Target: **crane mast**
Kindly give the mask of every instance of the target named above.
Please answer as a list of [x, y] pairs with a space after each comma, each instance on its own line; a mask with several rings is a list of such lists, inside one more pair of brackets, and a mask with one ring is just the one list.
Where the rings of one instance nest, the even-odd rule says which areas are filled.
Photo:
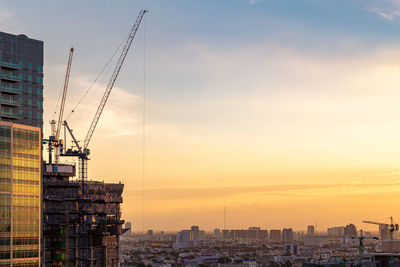
[[[60, 110], [58, 119], [57, 124], [55, 139], [59, 147], [61, 144], [59, 139], [63, 117], [64, 110], [66, 97], [70, 74], [72, 59], [74, 51], [74, 47], [71, 47], [68, 62], [66, 74], [64, 82], [63, 91], [61, 101]], [[57, 149], [55, 151], [55, 163], [57, 164], [59, 163], [60, 151], [61, 150]]]
[[66, 73], [64, 81], [62, 94], [61, 97], [61, 101], [57, 125], [57, 127], [55, 119], [50, 122], [52, 131], [52, 136], [49, 141], [49, 162], [51, 165], [51, 154], [54, 146], [55, 149], [54, 154], [55, 160], [54, 158], [55, 164], [59, 164], [60, 151], [59, 147], [62, 145], [60, 139], [59, 139], [63, 117], [64, 110], [66, 97], [69, 81], [71, 67], [73, 54], [74, 53], [74, 49], [72, 46], [70, 49]]

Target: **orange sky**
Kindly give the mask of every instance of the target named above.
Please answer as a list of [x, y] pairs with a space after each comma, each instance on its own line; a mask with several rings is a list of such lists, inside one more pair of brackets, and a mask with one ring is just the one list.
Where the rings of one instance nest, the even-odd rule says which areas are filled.
[[[144, 34], [140, 29], [103, 113], [90, 146], [89, 177], [94, 180], [125, 183], [123, 217], [132, 223], [134, 232], [149, 229], [171, 231], [197, 225], [206, 230], [223, 227], [223, 207], [227, 208], [227, 223], [229, 228], [245, 228], [256, 225], [267, 229], [289, 227], [304, 231], [307, 225], [317, 223], [319, 230], [352, 223], [366, 230], [377, 228], [361, 224], [364, 219], [386, 220], [390, 217], [400, 218], [396, 208], [400, 186], [400, 105], [400, 50], [398, 33], [400, 6], [391, 1], [396, 8], [388, 9], [346, 1], [346, 8], [334, 1], [244, 1], [200, 1], [205, 6], [197, 6], [196, 2], [161, 2], [147, 1], [150, 11], [147, 20], [146, 62], [144, 62]], [[139, 7], [138, 1], [113, 1], [95, 5], [88, 1], [80, 4], [79, 11], [71, 4], [46, 3], [46, 6], [26, 2], [24, 6], [13, 3], [0, 4], [0, 22], [4, 30], [14, 33], [26, 33], [45, 42], [45, 75], [44, 106], [45, 136], [49, 133], [48, 121], [52, 119], [64, 77], [69, 47], [74, 44], [75, 50], [65, 114], [68, 115], [128, 30]], [[83, 140], [112, 70], [108, 69], [68, 121], [77, 137]], [[144, 63], [146, 63], [146, 123], [144, 219], [142, 215], [143, 158], [142, 153], [142, 118]], [[48, 16], [36, 17], [46, 9]]]

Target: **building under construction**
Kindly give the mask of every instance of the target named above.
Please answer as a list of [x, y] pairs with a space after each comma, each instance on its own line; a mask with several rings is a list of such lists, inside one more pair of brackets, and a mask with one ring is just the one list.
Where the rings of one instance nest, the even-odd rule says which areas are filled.
[[119, 266], [119, 242], [120, 236], [125, 230], [121, 229], [124, 222], [121, 218], [120, 205], [122, 201], [123, 183], [114, 184], [101, 182], [86, 181], [83, 186], [80, 181], [71, 180], [75, 175], [75, 165], [58, 165], [44, 164], [43, 170], [43, 261], [45, 266]]

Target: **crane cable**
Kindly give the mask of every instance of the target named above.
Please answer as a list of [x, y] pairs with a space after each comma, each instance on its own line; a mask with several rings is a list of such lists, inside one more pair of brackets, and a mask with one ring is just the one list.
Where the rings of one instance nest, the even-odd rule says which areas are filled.
[[100, 77], [111, 62], [124, 43], [125, 43], [127, 38], [128, 38], [129, 34], [127, 34], [122, 41], [111, 57], [108, 59], [106, 63], [98, 74], [94, 81], [91, 84], [80, 99], [68, 115], [65, 120], [68, 120], [70, 117], [75, 111], [87, 95], [97, 81]]
[[62, 85], [60, 92], [59, 91], [59, 95], [58, 100], [54, 111], [53, 114], [52, 122], [53, 121], [55, 120], [55, 115], [56, 117], [57, 111], [61, 100], [62, 92], [63, 94], [63, 89], [64, 89]]
[[144, 36], [143, 41], [144, 45], [143, 46], [143, 88], [142, 95], [143, 93], [142, 114], [142, 230], [144, 233], [145, 221], [145, 189], [146, 161], [145, 163], [146, 157], [146, 19], [144, 16], [143, 27]]

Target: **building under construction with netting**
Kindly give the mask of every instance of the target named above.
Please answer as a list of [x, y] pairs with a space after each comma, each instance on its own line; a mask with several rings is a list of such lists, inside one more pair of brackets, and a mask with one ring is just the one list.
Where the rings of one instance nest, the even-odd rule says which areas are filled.
[[120, 183], [116, 184], [110, 183], [87, 181], [83, 185], [81, 181], [71, 180], [75, 175], [75, 165], [58, 165], [44, 164], [43, 169], [43, 261], [45, 266], [119, 266], [119, 244], [120, 236], [125, 230], [121, 228], [124, 222], [121, 218], [120, 205], [122, 201], [122, 194], [124, 185]]

